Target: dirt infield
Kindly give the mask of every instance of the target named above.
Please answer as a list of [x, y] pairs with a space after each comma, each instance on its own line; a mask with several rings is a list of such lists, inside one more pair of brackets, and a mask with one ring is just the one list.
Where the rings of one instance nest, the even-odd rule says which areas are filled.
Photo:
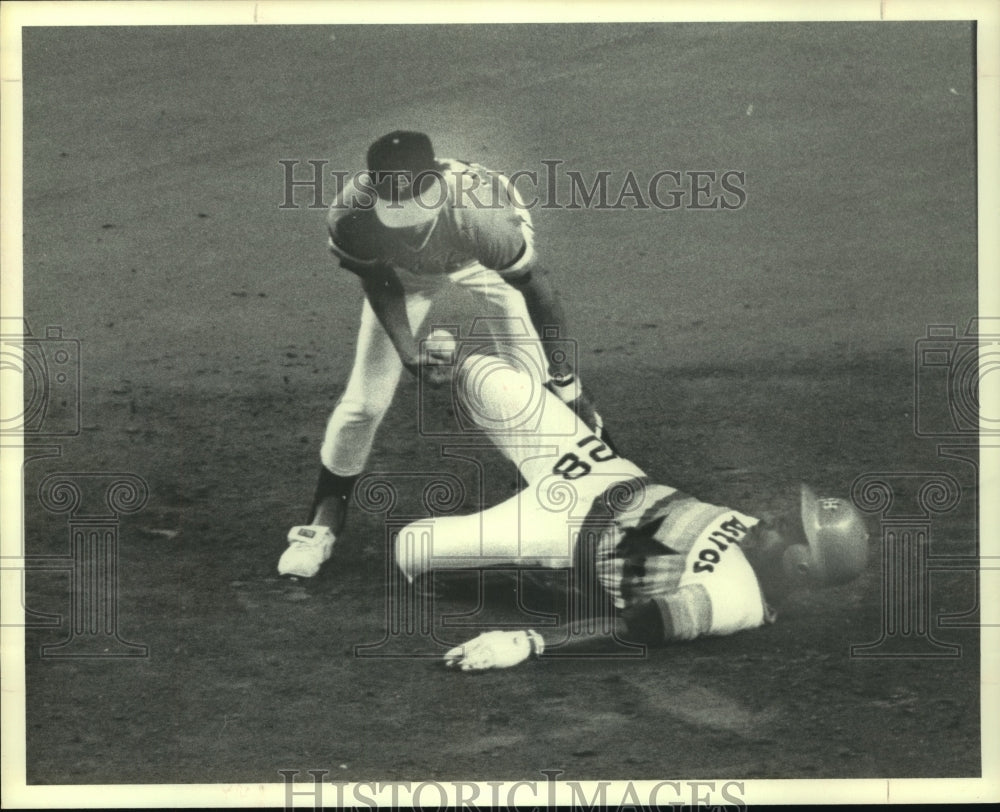
[[[30, 29], [24, 35], [24, 314], [37, 336], [53, 325], [80, 345], [80, 434], [33, 445], [61, 445], [61, 454], [25, 464], [26, 554], [65, 557], [71, 517], [43, 507], [37, 492], [47, 475], [70, 472], [132, 473], [149, 486], [145, 506], [119, 521], [118, 635], [148, 648], [147, 656], [115, 659], [42, 657], [41, 649], [70, 637], [70, 581], [65, 571], [27, 574], [27, 776], [29, 784], [278, 783], [280, 769], [327, 769], [339, 780], [534, 779], [557, 769], [568, 779], [959, 777], [980, 775], [978, 577], [959, 563], [929, 576], [920, 610], [933, 628], [910, 629], [900, 657], [850, 656], [885, 632], [882, 516], [872, 512], [872, 566], [859, 582], [796, 601], [773, 628], [657, 650], [637, 660], [555, 660], [473, 678], [445, 672], [434, 655], [470, 634], [445, 622], [477, 609], [469, 594], [443, 595], [434, 606], [434, 633], [389, 635], [385, 515], [356, 509], [325, 573], [306, 590], [285, 587], [273, 572], [288, 527], [302, 520], [313, 487], [323, 424], [348, 375], [362, 292], [326, 255], [323, 215], [304, 186], [286, 201], [284, 159], [305, 179], [312, 159], [353, 172], [372, 137], [400, 125], [429, 131], [440, 155], [540, 173], [540, 192], [568, 201], [570, 169], [592, 178], [605, 169], [615, 198], [630, 171], [643, 182], [659, 171], [742, 172], [745, 200], [737, 209], [693, 209], [690, 189], [681, 208], [536, 208], [538, 248], [564, 298], [584, 377], [622, 449], [654, 477], [715, 502], [750, 509], [779, 506], [800, 480], [846, 494], [862, 475], [937, 474], [957, 483], [956, 500], [928, 523], [933, 555], [957, 559], [977, 552], [976, 452], [938, 453], [956, 418], [935, 399], [940, 379], [914, 355], [930, 324], [964, 327], [977, 312], [975, 126], [972, 30], [966, 23]], [[448, 471], [471, 482], [472, 462], [441, 458], [441, 440], [420, 432], [425, 418], [447, 425], [447, 395], [425, 397], [407, 380], [383, 426], [369, 467], [398, 488], [394, 516], [420, 513], [422, 477]], [[501, 622], [528, 610], [559, 615], [564, 605], [498, 576], [474, 622]], [[509, 496], [515, 477], [494, 452], [478, 454], [488, 488], [464, 492], [462, 510]], [[438, 317], [470, 326], [459, 299]], [[918, 437], [913, 404], [935, 422]]]

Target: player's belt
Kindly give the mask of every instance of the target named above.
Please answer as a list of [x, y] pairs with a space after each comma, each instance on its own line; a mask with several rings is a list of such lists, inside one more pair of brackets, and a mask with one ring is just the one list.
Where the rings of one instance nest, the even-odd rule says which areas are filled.
[[614, 543], [611, 537], [617, 534], [622, 516], [636, 509], [637, 501], [641, 501], [649, 485], [649, 478], [644, 476], [631, 478], [612, 483], [604, 491], [594, 498], [578, 532], [574, 554], [574, 565], [584, 572], [593, 568], [599, 549], [610, 543], [613, 550]]

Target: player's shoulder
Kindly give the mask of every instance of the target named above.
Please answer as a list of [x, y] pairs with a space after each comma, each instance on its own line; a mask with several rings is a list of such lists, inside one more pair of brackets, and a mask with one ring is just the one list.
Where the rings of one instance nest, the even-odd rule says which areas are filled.
[[327, 210], [327, 225], [332, 230], [336, 223], [343, 218], [365, 221], [364, 214], [373, 212], [377, 197], [373, 188], [355, 179], [347, 179], [344, 186]]
[[509, 178], [501, 172], [477, 163], [462, 161], [442, 162], [443, 182], [447, 192], [450, 215], [458, 229], [464, 233], [479, 232], [520, 234], [519, 229], [524, 219], [523, 204]]
[[507, 176], [503, 173], [476, 162], [453, 159], [439, 159], [439, 167], [442, 179], [450, 201], [454, 205], [461, 206], [471, 198], [482, 201], [488, 191], [503, 204], [509, 203], [512, 186]]
[[374, 210], [375, 195], [373, 190], [351, 179], [328, 209], [326, 218], [331, 250], [342, 259], [346, 256], [359, 260], [373, 260], [378, 257], [380, 224]]
[[495, 175], [501, 174], [478, 162], [461, 159], [445, 158], [441, 158], [437, 161], [440, 172], [446, 177], [473, 176], [477, 176], [481, 179], [485, 179]]

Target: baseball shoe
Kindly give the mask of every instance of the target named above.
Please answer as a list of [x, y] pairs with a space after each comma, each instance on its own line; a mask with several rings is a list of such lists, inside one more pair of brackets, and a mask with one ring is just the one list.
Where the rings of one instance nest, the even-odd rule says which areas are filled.
[[329, 528], [321, 525], [294, 526], [289, 532], [288, 537], [289, 545], [280, 558], [277, 568], [279, 575], [306, 578], [314, 577], [318, 573], [321, 566], [330, 557], [335, 540], [335, 536]]

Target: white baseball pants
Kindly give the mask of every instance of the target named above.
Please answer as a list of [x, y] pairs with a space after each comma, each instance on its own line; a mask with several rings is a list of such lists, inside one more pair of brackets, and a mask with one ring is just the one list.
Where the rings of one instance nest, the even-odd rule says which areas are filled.
[[[368, 460], [377, 430], [393, 399], [403, 368], [392, 342], [366, 299], [363, 303], [355, 359], [346, 388], [328, 421], [321, 449], [321, 461], [326, 468], [336, 475], [353, 476], [362, 472]], [[476, 323], [488, 331], [499, 345], [512, 340], [538, 342], [538, 336], [532, 324], [523, 296], [501, 278], [498, 273], [479, 264], [475, 264], [447, 276], [447, 280], [470, 290], [481, 304], [476, 315], [483, 317]], [[423, 285], [407, 291], [405, 300], [408, 318], [414, 334], [419, 335], [439, 285], [428, 289], [426, 280], [417, 280]]]

